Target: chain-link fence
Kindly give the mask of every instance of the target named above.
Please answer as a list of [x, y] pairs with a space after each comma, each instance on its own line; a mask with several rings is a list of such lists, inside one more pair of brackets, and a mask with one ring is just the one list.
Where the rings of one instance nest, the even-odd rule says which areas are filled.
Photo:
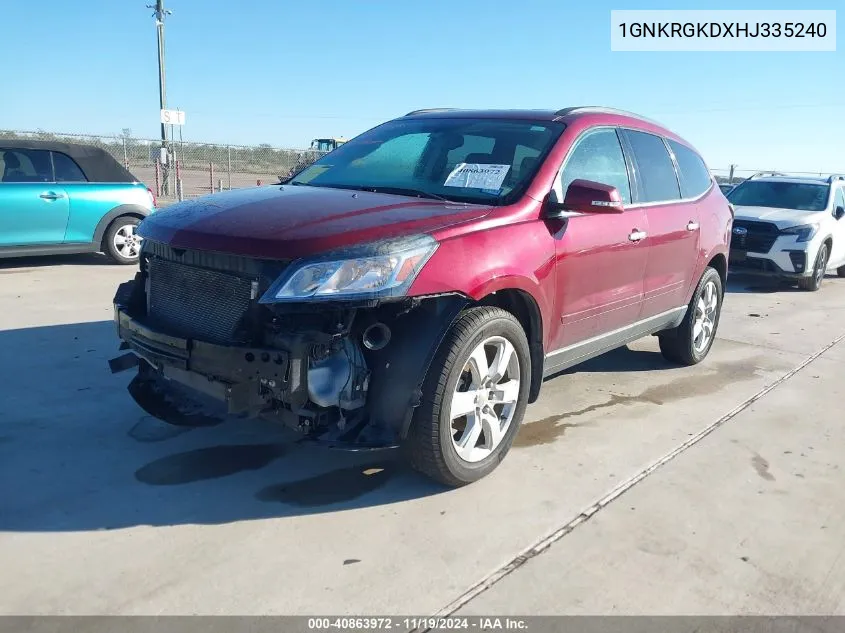
[[[161, 140], [136, 138], [127, 129], [120, 135], [90, 135], [0, 130], [0, 139], [24, 138], [84, 143], [104, 148], [156, 193], [161, 205], [165, 205], [176, 200], [230, 189], [254, 186], [276, 182], [305, 167], [325, 153], [314, 149], [281, 149], [265, 144], [254, 146], [226, 145], [175, 140], [167, 144], [167, 151], [162, 153]], [[728, 168], [710, 169], [718, 182], [736, 184], [757, 173], [774, 171], [767, 169], [740, 169], [735, 165]], [[792, 176], [824, 177], [831, 174], [821, 172], [789, 172]]]
[[176, 200], [230, 189], [254, 186], [275, 182], [305, 167], [325, 153], [311, 149], [283, 149], [264, 144], [256, 146], [226, 145], [175, 140], [167, 144], [167, 151], [163, 152], [161, 140], [136, 138], [127, 133], [110, 136], [0, 130], [0, 139], [25, 138], [87, 144], [105, 149], [127, 168], [135, 177], [156, 192], [160, 204], [167, 204]]

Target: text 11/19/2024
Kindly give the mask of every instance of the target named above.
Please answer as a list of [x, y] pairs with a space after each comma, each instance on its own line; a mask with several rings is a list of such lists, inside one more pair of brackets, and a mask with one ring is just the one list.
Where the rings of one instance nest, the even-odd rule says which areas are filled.
[[348, 617], [320, 617], [308, 618], [308, 631], [383, 631], [387, 630], [402, 631], [431, 631], [435, 632], [446, 631], [527, 631], [528, 627], [525, 618], [494, 616], [487, 617], [481, 616], [414, 617], [406, 616], [401, 617], [352, 616]]

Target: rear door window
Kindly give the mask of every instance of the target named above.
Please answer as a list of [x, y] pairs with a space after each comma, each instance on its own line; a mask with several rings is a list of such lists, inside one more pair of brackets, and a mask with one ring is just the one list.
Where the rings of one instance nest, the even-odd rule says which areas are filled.
[[17, 149], [5, 149], [0, 151], [0, 158], [2, 158], [2, 183], [51, 182], [53, 178], [52, 167], [49, 151], [41, 150]]
[[85, 175], [75, 161], [65, 154], [58, 152], [53, 152], [53, 162], [56, 182], [83, 182], [87, 181]]
[[684, 145], [672, 140], [667, 141], [675, 156], [680, 174], [682, 198], [695, 198], [706, 192], [710, 188], [712, 181], [710, 173], [701, 157], [691, 149]]
[[631, 193], [627, 168], [619, 139], [615, 129], [606, 128], [594, 131], [581, 138], [567, 160], [561, 176], [561, 194], [565, 197], [568, 186], [577, 178], [612, 186], [617, 189], [624, 203], [631, 203]]
[[639, 202], [651, 203], [658, 202], [670, 202], [681, 198], [679, 183], [672, 159], [661, 137], [650, 133], [631, 130], [624, 130], [633, 151], [642, 190], [642, 198]]

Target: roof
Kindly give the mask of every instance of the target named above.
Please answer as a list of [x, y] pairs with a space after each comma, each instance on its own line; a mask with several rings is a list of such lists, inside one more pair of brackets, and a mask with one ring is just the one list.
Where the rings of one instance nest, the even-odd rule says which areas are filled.
[[659, 123], [632, 112], [602, 106], [575, 106], [556, 110], [544, 109], [478, 109], [436, 108], [416, 110], [405, 115], [406, 117], [423, 118], [483, 118], [516, 119], [542, 121], [557, 121], [582, 115], [601, 114], [631, 118], [661, 127], [666, 127]]
[[771, 176], [755, 177], [747, 179], [746, 182], [750, 181], [757, 182], [787, 182], [799, 184], [806, 184], [825, 185], [830, 184], [829, 178], [825, 177], [785, 176]]
[[7, 149], [46, 150], [66, 154], [76, 162], [90, 182], [138, 182], [136, 178], [107, 151], [99, 147], [83, 144], [15, 138], [0, 138], [0, 152]]
[[502, 119], [514, 119], [544, 121], [553, 121], [556, 117], [555, 110], [506, 109], [468, 109], [446, 108], [434, 108], [413, 111], [407, 114], [406, 117], [421, 118], [479, 118]]

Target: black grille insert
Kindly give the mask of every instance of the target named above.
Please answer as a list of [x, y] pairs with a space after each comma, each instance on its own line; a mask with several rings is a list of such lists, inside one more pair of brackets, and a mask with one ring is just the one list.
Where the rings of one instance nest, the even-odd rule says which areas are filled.
[[228, 343], [236, 340], [236, 332], [254, 297], [257, 287], [253, 285], [256, 279], [183, 264], [153, 256], [148, 259], [148, 316], [153, 324], [161, 327], [169, 333], [216, 343]]
[[733, 230], [731, 242], [731, 248], [739, 250], [760, 253], [768, 253], [776, 240], [778, 236], [779, 231], [776, 225], [772, 223], [740, 220], [735, 220], [733, 224]]

